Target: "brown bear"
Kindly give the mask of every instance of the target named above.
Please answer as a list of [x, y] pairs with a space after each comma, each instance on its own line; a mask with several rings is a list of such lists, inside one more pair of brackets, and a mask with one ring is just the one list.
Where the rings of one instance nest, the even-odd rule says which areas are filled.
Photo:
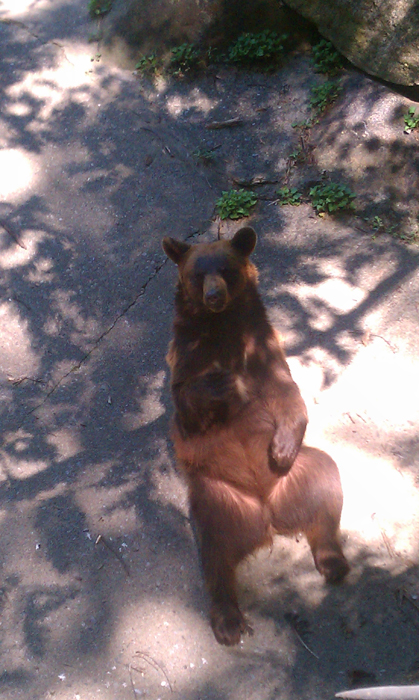
[[302, 445], [307, 422], [306, 408], [297, 386], [292, 379], [278, 335], [270, 323], [257, 288], [257, 270], [248, 259], [256, 244], [256, 234], [250, 226], [239, 229], [232, 239], [192, 245], [167, 237], [163, 240], [163, 250], [177, 266], [179, 275], [175, 301], [174, 336], [170, 344], [167, 359], [171, 372], [171, 390], [175, 409], [172, 436], [179, 466], [186, 477], [191, 510], [199, 537], [204, 576], [211, 599], [211, 625], [218, 643], [234, 646], [249, 628], [238, 606], [234, 572], [239, 562], [258, 548], [271, 543], [274, 534], [288, 535], [303, 531], [308, 539], [317, 569], [330, 582], [340, 581], [349, 569], [339, 541], [339, 528], [342, 503], [342, 491], [338, 470], [334, 461], [322, 451]]

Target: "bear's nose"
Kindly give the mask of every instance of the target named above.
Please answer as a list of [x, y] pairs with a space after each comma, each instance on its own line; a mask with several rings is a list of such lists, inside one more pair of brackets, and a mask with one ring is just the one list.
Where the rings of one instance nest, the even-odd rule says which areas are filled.
[[222, 311], [225, 307], [227, 300], [227, 292], [224, 281], [214, 276], [207, 276], [205, 279], [203, 289], [203, 296], [204, 304], [212, 311]]
[[215, 304], [222, 299], [223, 295], [220, 289], [213, 289], [215, 288], [208, 290], [205, 295], [205, 298], [208, 304]]
[[204, 302], [208, 309], [214, 312], [219, 312], [224, 310], [226, 303], [226, 296], [222, 289], [212, 289], [207, 291], [204, 297]]

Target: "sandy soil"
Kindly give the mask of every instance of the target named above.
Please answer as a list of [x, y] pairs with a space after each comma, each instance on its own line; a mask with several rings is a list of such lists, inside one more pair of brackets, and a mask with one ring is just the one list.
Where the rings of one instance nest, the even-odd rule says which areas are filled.
[[[273, 75], [217, 68], [191, 79], [150, 81], [103, 63], [96, 46], [87, 42], [91, 27], [84, 2], [8, 0], [0, 4], [1, 73], [0, 158], [0, 399], [2, 434], [0, 454], [1, 647], [0, 691], [5, 700], [22, 698], [68, 700], [183, 699], [325, 700], [346, 687], [419, 682], [419, 430], [419, 247], [405, 242], [419, 231], [419, 135], [403, 133], [403, 115], [413, 101], [349, 68], [342, 72], [340, 98], [308, 133], [292, 127], [310, 116], [310, 89], [325, 79], [314, 72], [309, 52], [296, 53]], [[284, 337], [292, 371], [308, 404], [310, 419], [306, 442], [328, 450], [340, 465], [345, 498], [342, 521], [344, 548], [353, 570], [342, 588], [328, 588], [316, 573], [305, 541], [277, 539], [274, 548], [246, 562], [240, 570], [240, 601], [256, 633], [234, 649], [221, 648], [213, 639], [183, 484], [176, 471], [168, 435], [170, 402], [165, 354], [170, 334], [175, 271], [160, 249], [163, 234], [196, 241], [231, 235], [240, 223], [217, 221], [213, 208], [222, 191], [253, 180], [260, 200], [249, 220], [260, 235], [254, 258], [259, 268], [262, 293], [272, 317]], [[321, 179], [341, 179], [357, 194], [353, 214], [319, 217], [308, 202], [296, 207], [275, 204], [277, 188], [289, 183], [304, 192]], [[200, 148], [216, 148], [214, 163], [201, 164], [193, 153]], [[236, 117], [242, 120], [236, 128], [211, 130], [207, 124]], [[300, 147], [296, 165], [289, 158]]]

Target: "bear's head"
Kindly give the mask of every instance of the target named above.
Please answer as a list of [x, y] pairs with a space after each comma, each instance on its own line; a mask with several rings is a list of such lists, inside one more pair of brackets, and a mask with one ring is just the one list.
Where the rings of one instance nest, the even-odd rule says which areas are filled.
[[164, 238], [162, 244], [166, 254], [178, 267], [180, 288], [197, 311], [206, 310], [215, 313], [219, 313], [225, 310], [228, 305], [241, 294], [249, 282], [256, 282], [256, 270], [248, 259], [255, 247], [257, 238], [254, 230], [250, 227], [244, 227], [237, 231], [232, 240], [220, 240], [210, 243], [189, 244], [169, 237]]

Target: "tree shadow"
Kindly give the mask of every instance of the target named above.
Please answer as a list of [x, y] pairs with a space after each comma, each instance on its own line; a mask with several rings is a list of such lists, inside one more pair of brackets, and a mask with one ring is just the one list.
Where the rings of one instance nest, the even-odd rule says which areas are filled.
[[[0, 25], [15, 66], [5, 60], [2, 76], [3, 123], [9, 149], [22, 149], [37, 174], [26, 195], [1, 204], [0, 276], [1, 304], [11, 336], [4, 348], [0, 400], [3, 434], [1, 452], [0, 501], [6, 515], [0, 524], [4, 571], [11, 581], [3, 607], [10, 641], [18, 611], [21, 659], [13, 659], [0, 678], [0, 684], [17, 689], [34, 682], [24, 653], [46, 663], [61, 656], [89, 673], [89, 662], [111, 652], [112, 637], [126, 608], [172, 597], [177, 607], [190, 606], [197, 620], [205, 605], [183, 487], [179, 481], [168, 439], [170, 402], [164, 359], [169, 333], [175, 271], [167, 265], [159, 244], [163, 233], [194, 240], [209, 227], [215, 200], [225, 186], [258, 175], [273, 182], [257, 190], [268, 200], [274, 198], [276, 186], [286, 177], [288, 156], [299, 138], [291, 128], [292, 94], [307, 112], [310, 86], [314, 79], [304, 59], [274, 76], [232, 72], [221, 79], [207, 74], [198, 83], [173, 82], [161, 93], [145, 82], [134, 86], [99, 68], [95, 82], [68, 88], [57, 104], [48, 92], [60, 89], [50, 77], [37, 79], [46, 96], [39, 97], [23, 84], [29, 73], [56, 67], [57, 52], [30, 35], [16, 40], [12, 27]], [[320, 347], [341, 370], [349, 364], [364, 332], [363, 320], [418, 269], [418, 254], [387, 237], [373, 243], [368, 236], [354, 234], [351, 218], [333, 227], [302, 211], [296, 226], [312, 226], [309, 238], [290, 232], [288, 215], [262, 200], [254, 220], [262, 233], [255, 259], [261, 270], [261, 288], [271, 310], [278, 309], [295, 334], [287, 353], [300, 356]], [[221, 697], [231, 681], [247, 682], [261, 668], [279, 693], [273, 677], [292, 678], [292, 691], [304, 697], [328, 677], [334, 691], [342, 668], [331, 640], [321, 665], [297, 642], [293, 664], [271, 651], [232, 654], [232, 671], [185, 689], [184, 698]], [[287, 594], [285, 572], [275, 594], [282, 606], [269, 599], [261, 604], [262, 617], [275, 620], [279, 636], [299, 619], [284, 614], [308, 617], [315, 632], [333, 618], [340, 598], [331, 592], [314, 612], [295, 591]], [[382, 266], [382, 276], [368, 287], [362, 300], [344, 313], [320, 298], [310, 306], [298, 295], [298, 288], [315, 288], [332, 278], [327, 266], [338, 261], [342, 281], [353, 287], [362, 286], [362, 275], [371, 265]], [[336, 148], [352, 95], [362, 93], [365, 113], [359, 115], [359, 124], [384, 93], [368, 79], [348, 77], [348, 94], [313, 132], [320, 145]], [[392, 163], [385, 172], [368, 165], [364, 182], [385, 181], [384, 193], [406, 204], [418, 195], [411, 189], [402, 190], [391, 182], [398, 162], [417, 168], [415, 144], [391, 144]], [[399, 580], [363, 564], [362, 583], [344, 589], [362, 608], [371, 603], [369, 590], [384, 589]], [[246, 127], [216, 132], [206, 129], [209, 121], [241, 115]], [[356, 143], [340, 144], [334, 172], [351, 180], [345, 168]], [[219, 147], [212, 167], [200, 166], [192, 154], [198, 146]], [[367, 643], [360, 625], [362, 644], [355, 653], [343, 640], [345, 658], [357, 668]], [[401, 632], [391, 620], [389, 637], [401, 651]], [[380, 151], [380, 141], [368, 139], [365, 150], [373, 156]], [[338, 372], [325, 366], [324, 386], [334, 383]], [[184, 590], [176, 581], [180, 561], [186, 569]], [[319, 315], [331, 319], [326, 329], [316, 327]], [[320, 177], [321, 165], [315, 165], [310, 176]], [[353, 339], [352, 345], [341, 341], [346, 333]], [[373, 215], [366, 202], [361, 214]]]

